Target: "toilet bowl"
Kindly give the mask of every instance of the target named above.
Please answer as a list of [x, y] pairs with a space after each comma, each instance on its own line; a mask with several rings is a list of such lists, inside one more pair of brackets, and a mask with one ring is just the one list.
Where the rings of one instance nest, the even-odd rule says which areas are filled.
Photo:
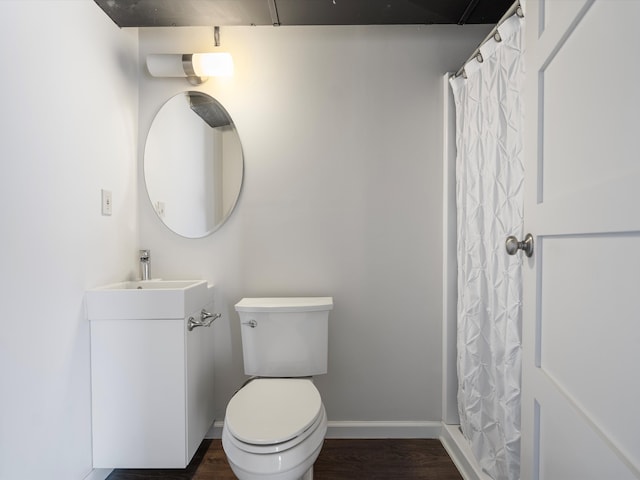
[[313, 476], [313, 465], [321, 450], [327, 428], [327, 420], [325, 410], [316, 387], [310, 379], [299, 379], [262, 378], [253, 380], [237, 392], [228, 404], [222, 436], [223, 447], [232, 470], [240, 480], [256, 480], [260, 479], [283, 480], [311, 480]]
[[222, 436], [223, 448], [233, 472], [241, 480], [313, 480], [313, 465], [321, 450], [327, 428], [327, 417], [320, 395], [310, 377], [327, 372], [328, 314], [333, 307], [333, 299], [329, 297], [295, 297], [291, 298], [245, 298], [236, 304], [241, 330], [245, 374], [256, 377], [247, 383], [232, 397], [227, 406]]

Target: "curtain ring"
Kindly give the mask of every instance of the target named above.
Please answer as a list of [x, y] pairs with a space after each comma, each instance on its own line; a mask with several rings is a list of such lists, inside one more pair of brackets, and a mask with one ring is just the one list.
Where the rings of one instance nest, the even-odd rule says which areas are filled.
[[501, 43], [502, 39], [498, 31], [496, 31], [493, 38], [494, 38], [495, 41], [499, 43], [500, 41]]
[[523, 18], [524, 16], [523, 10], [521, 6], [518, 6], [516, 10], [516, 15], [517, 13], [518, 17]]
[[483, 58], [481, 53], [480, 52], [475, 56], [477, 57], [475, 57], [478, 62], [481, 63], [483, 62]]

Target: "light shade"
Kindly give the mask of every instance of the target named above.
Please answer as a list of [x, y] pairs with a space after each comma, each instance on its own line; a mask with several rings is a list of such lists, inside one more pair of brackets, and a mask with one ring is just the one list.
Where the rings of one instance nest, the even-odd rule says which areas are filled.
[[193, 84], [199, 84], [204, 82], [211, 76], [231, 76], [233, 73], [233, 60], [230, 53], [223, 52], [213, 53], [175, 54], [151, 54], [147, 55], [147, 69], [152, 76], [159, 77], [185, 77]]
[[219, 53], [201, 53], [192, 55], [192, 62], [194, 70], [197, 76], [204, 76], [208, 77], [213, 76], [231, 76], [233, 73], [233, 61], [231, 53], [221, 52]]

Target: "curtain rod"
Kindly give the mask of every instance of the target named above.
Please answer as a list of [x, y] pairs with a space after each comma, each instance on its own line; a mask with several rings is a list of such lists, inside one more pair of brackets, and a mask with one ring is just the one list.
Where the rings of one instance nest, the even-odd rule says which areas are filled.
[[509, 18], [515, 13], [522, 18], [524, 17], [524, 12], [520, 0], [516, 0], [503, 16], [502, 16], [498, 22], [490, 32], [473, 52], [463, 64], [460, 68], [452, 77], [458, 77], [463, 74], [466, 79], [465, 70], [465, 66], [473, 60], [477, 58], [480, 53], [480, 48], [488, 41], [492, 38], [496, 38], [496, 41], [501, 41], [498, 31], [498, 28]]

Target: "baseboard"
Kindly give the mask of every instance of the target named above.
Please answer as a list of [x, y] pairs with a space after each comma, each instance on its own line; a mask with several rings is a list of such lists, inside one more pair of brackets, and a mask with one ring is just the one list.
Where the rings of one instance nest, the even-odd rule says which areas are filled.
[[460, 430], [458, 425], [451, 425], [443, 424], [440, 437], [440, 440], [450, 457], [465, 480], [492, 480], [490, 476], [483, 472], [480, 466], [473, 455], [466, 439]]
[[206, 433], [205, 438], [208, 439], [221, 439], [224, 422], [223, 421], [219, 421], [215, 420], [208, 432]]
[[[442, 423], [438, 421], [402, 421], [398, 422], [390, 421], [329, 421], [327, 433], [325, 438], [361, 438], [365, 439], [370, 438], [439, 438], [441, 434]], [[207, 434], [206, 438], [220, 439], [222, 434], [223, 421], [216, 421]]]
[[372, 438], [439, 438], [442, 425], [440, 421], [402, 421], [398, 422], [392, 421], [329, 421], [326, 438]]
[[83, 479], [86, 480], [105, 480], [113, 471], [113, 469], [106, 469], [103, 468], [99, 469], [94, 469]]

